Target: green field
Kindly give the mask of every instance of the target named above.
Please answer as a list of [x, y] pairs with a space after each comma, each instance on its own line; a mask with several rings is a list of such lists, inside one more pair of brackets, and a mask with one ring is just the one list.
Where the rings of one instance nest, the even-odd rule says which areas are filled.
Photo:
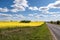
[[47, 27], [46, 24], [43, 24], [43, 25], [35, 27], [26, 27], [14, 28], [1, 29], [0, 30], [0, 40], [52, 40], [52, 36], [51, 36], [50, 32]]

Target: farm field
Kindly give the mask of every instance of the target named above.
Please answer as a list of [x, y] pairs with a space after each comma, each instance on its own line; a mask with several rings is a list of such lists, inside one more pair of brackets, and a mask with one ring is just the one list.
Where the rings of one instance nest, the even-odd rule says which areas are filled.
[[34, 26], [38, 26], [44, 24], [44, 22], [33, 22], [27, 23], [15, 22], [0, 22], [0, 28], [7, 28], [11, 27], [10, 28], [18, 27], [22, 27], [31, 26], [29, 27]]
[[[9, 23], [3, 23], [4, 24], [0, 23], [0, 40], [52, 40], [52, 37], [48, 28], [47, 25], [43, 22], [20, 23], [20, 25], [17, 26], [13, 24], [16, 24], [15, 22], [12, 22], [12, 24], [9, 22]], [[3, 28], [4, 26], [1, 26], [1, 24], [3, 25], [5, 25], [5, 28]], [[19, 23], [16, 23], [19, 24]], [[21, 24], [22, 24], [22, 27]], [[26, 24], [26, 27], [25, 24]], [[29, 24], [27, 25], [27, 24]], [[8, 25], [7, 25], [8, 24]], [[10, 24], [10, 25], [9, 25]], [[28, 26], [29, 25], [29, 26]], [[9, 28], [10, 27], [10, 28]]]

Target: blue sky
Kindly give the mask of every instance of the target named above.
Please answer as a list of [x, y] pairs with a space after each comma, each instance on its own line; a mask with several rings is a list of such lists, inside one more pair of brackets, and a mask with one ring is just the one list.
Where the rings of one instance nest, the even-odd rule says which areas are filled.
[[0, 21], [8, 21], [12, 20], [15, 21], [26, 20], [39, 21], [53, 21], [60, 20], [60, 0], [0, 0]]

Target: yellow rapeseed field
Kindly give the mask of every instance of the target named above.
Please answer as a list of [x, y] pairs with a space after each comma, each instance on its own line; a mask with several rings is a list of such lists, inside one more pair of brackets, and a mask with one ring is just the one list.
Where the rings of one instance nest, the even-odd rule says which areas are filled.
[[6, 28], [11, 27], [9, 28], [16, 27], [23, 27], [30, 26], [30, 27], [34, 26], [38, 26], [44, 24], [44, 22], [35, 22], [25, 23], [13, 22], [0, 22], [0, 28]]

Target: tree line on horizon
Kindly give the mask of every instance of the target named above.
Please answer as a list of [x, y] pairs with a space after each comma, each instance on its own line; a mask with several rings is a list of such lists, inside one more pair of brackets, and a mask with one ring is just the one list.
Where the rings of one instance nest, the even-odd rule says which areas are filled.
[[60, 21], [58, 20], [56, 21], [51, 21], [48, 23], [59, 24], [60, 24]]

